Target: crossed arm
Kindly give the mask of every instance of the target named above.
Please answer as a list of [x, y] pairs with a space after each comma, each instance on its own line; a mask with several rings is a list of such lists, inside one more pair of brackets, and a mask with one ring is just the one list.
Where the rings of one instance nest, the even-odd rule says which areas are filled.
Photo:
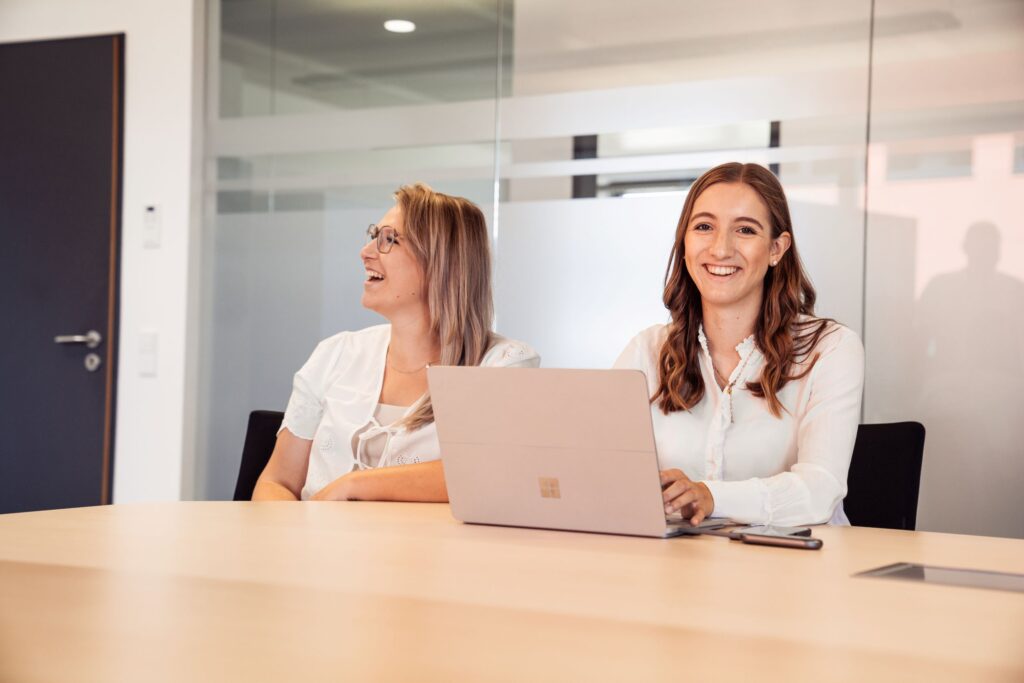
[[[442, 463], [438, 461], [350, 472], [333, 481], [313, 496], [311, 500], [362, 500], [428, 502], [448, 502]], [[255, 486], [252, 499], [256, 501], [275, 500], [298, 500], [306, 478], [312, 441], [297, 437], [286, 428], [279, 433], [273, 454]]]

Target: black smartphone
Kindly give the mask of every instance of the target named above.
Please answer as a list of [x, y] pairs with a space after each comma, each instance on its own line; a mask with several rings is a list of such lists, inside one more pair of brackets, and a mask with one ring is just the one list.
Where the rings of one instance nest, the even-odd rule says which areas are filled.
[[741, 540], [742, 534], [753, 534], [765, 536], [800, 537], [811, 537], [811, 529], [808, 527], [799, 527], [765, 526], [760, 525], [758, 526], [748, 526], [735, 528], [729, 530], [729, 537], [735, 540]]
[[823, 546], [823, 540], [807, 536], [794, 536], [767, 534], [741, 533], [739, 539], [742, 543], [816, 550]]

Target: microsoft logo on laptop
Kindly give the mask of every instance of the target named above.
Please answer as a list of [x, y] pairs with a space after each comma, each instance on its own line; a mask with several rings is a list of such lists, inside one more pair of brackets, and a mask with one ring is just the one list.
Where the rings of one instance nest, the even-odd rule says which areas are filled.
[[557, 478], [538, 477], [540, 489], [540, 493], [543, 498], [560, 498], [559, 482]]

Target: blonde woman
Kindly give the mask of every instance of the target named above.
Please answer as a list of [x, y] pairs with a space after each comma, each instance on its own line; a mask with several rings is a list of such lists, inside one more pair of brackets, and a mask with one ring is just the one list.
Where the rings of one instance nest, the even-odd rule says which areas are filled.
[[361, 304], [388, 319], [388, 324], [338, 334], [321, 342], [294, 378], [293, 390], [272, 456], [254, 488], [253, 500], [345, 500], [448, 501], [425, 369], [431, 364], [536, 367], [540, 358], [529, 346], [492, 334], [491, 266], [486, 224], [480, 209], [468, 200], [439, 193], [420, 183], [398, 189], [395, 204], [368, 233], [370, 239], [360, 254], [366, 273]]

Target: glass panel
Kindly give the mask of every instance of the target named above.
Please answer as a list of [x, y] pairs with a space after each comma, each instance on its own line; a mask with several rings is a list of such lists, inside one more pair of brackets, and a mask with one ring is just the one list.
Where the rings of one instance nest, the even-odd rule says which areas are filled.
[[878, 0], [873, 80], [870, 161], [867, 192], [866, 339], [867, 349], [866, 422], [914, 420], [924, 423], [927, 433], [918, 518], [918, 529], [1024, 537], [1024, 507], [1019, 504], [1024, 478], [1024, 423], [1020, 418], [1020, 388], [1024, 382], [1024, 191], [1019, 159], [1024, 123], [1024, 4], [1010, 0], [961, 3], [927, 0], [912, 3]]
[[[207, 140], [207, 217], [204, 238], [201, 398], [195, 494], [201, 498], [230, 498], [234, 485], [249, 410], [285, 408], [293, 376], [322, 338], [383, 321], [359, 305], [364, 272], [357, 256], [365, 241], [365, 229], [393, 204], [392, 193], [402, 184], [423, 180], [438, 190], [468, 197], [493, 213], [498, 37], [497, 3], [453, 0], [425, 4], [404, 1], [223, 0], [212, 7], [212, 25], [221, 24], [210, 53], [221, 57], [209, 67], [219, 81], [216, 98], [221, 111], [211, 111]], [[413, 20], [417, 30], [405, 34], [389, 33], [382, 24], [389, 19]]]
[[870, 2], [717, 3], [648, 1], [639, 6], [612, 0], [570, 0], [558, 3], [518, 0], [514, 3], [512, 39], [506, 47], [510, 91], [500, 102], [500, 188], [497, 308], [503, 333], [534, 343], [547, 365], [608, 367], [631, 335], [668, 317], [660, 301], [663, 277], [685, 191], [698, 175], [716, 164], [736, 160], [767, 164], [778, 172], [791, 197], [796, 239], [819, 292], [819, 313], [838, 318], [859, 332], [862, 320], [863, 184], [867, 113]]
[[[866, 422], [918, 419], [929, 429], [918, 522], [925, 529], [1024, 536], [1024, 508], [1016, 504], [1024, 479], [1024, 429], [1014, 409], [1024, 373], [1024, 173], [1024, 7], [1018, 0], [922, 0], [737, 2], [570, 0], [447, 0], [437, 3], [291, 0], [222, 0], [211, 5], [212, 30], [204, 244], [202, 398], [196, 495], [221, 499], [230, 495], [249, 409], [284, 407], [292, 374], [321, 337], [377, 321], [355, 301], [361, 275], [355, 255], [365, 226], [391, 205], [390, 193], [401, 183], [419, 180], [478, 201], [491, 218], [495, 239], [498, 330], [536, 345], [548, 366], [608, 366], [632, 333], [667, 318], [660, 299], [665, 266], [686, 189], [703, 170], [728, 160], [751, 161], [776, 169], [790, 197], [799, 248], [820, 295], [818, 309], [864, 334], [867, 351]], [[410, 19], [418, 25], [411, 35], [383, 31], [386, 19]]]
[[[245, 117], [323, 112], [341, 109], [361, 109], [494, 98], [495, 91], [497, 4], [494, 0], [433, 0], [429, 3], [394, 0], [383, 2], [348, 0], [326, 3], [315, 0], [220, 0], [220, 104], [222, 117]], [[414, 22], [414, 32], [396, 33], [384, 30], [384, 22], [396, 19]]]
[[276, 30], [274, 19], [276, 0], [225, 0], [212, 3], [213, 18], [212, 25], [220, 28], [215, 37], [215, 45], [219, 46], [218, 99], [220, 115], [225, 117], [270, 115], [273, 111], [274, 38]]

